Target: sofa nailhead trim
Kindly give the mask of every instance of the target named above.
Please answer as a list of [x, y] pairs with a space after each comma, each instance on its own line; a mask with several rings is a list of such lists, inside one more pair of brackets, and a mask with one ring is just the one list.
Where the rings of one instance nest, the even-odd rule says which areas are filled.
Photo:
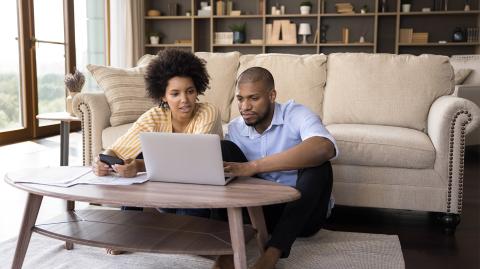
[[[87, 103], [81, 102], [80, 101], [77, 108], [79, 112], [80, 110], [81, 115], [80, 117], [81, 121], [81, 125], [83, 134], [82, 136], [83, 152], [83, 164], [85, 167], [86, 163], [86, 152], [87, 146], [90, 150], [89, 151], [90, 155], [92, 151], [92, 124], [91, 126], [92, 120], [92, 114], [90, 108]], [[86, 131], [85, 124], [85, 114], [84, 110], [86, 110], [88, 114], [90, 120], [88, 121], [89, 123], [87, 127], [89, 131]], [[86, 132], [88, 135], [88, 146], [86, 143], [85, 138]], [[89, 160], [92, 160], [92, 156], [90, 156]]]
[[462, 114], [467, 115], [467, 120], [461, 123], [460, 134], [460, 164], [458, 177], [459, 181], [458, 186], [458, 197], [457, 206], [458, 214], [461, 214], [463, 201], [463, 180], [464, 166], [465, 144], [465, 135], [466, 125], [472, 121], [471, 114], [467, 111], [461, 110], [456, 112], [451, 122], [450, 133], [450, 144], [449, 155], [448, 175], [447, 208], [447, 213], [450, 213], [451, 208], [451, 204], [452, 196], [451, 198], [452, 187], [453, 177], [452, 179], [453, 163], [453, 151], [455, 132], [455, 126], [457, 122], [457, 118]]

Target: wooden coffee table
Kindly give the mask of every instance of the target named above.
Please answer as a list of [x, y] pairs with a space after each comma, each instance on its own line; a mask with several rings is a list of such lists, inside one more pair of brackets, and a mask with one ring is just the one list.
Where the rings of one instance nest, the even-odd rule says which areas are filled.
[[[300, 194], [296, 189], [268, 181], [249, 177], [240, 177], [225, 186], [219, 186], [149, 182], [137, 185], [123, 186], [79, 185], [66, 188], [34, 184], [14, 183], [15, 178], [10, 178], [8, 173], [4, 178], [8, 184], [29, 192], [12, 268], [21, 268], [27, 251], [32, 232], [36, 232], [51, 237], [70, 242], [98, 247], [108, 247], [127, 251], [209, 255], [219, 255], [234, 254], [235, 268], [247, 268], [245, 246], [245, 242], [255, 236], [261, 253], [268, 237], [262, 209], [264, 205], [288, 202], [299, 198]], [[125, 205], [150, 208], [226, 208], [228, 213], [228, 223], [196, 217], [167, 214], [111, 210], [91, 210], [69, 211], [47, 223], [35, 224], [43, 196], [55, 197], [60, 199], [103, 204]], [[253, 225], [243, 225], [242, 212], [243, 207], [247, 208]], [[44, 169], [59, 169], [54, 167]]]

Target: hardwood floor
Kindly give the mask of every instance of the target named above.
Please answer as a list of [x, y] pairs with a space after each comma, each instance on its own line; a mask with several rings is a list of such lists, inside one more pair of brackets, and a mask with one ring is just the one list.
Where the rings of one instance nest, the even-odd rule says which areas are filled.
[[[461, 221], [454, 236], [444, 235], [435, 220], [435, 214], [411, 211], [344, 207], [336, 206], [326, 228], [333, 230], [389, 234], [397, 234], [400, 239], [407, 268], [435, 268], [480, 269], [480, 146], [467, 147], [465, 170], [463, 211]], [[59, 136], [0, 147], [0, 202], [3, 206], [0, 221], [0, 242], [8, 239], [17, 235], [22, 217], [26, 198], [26, 193], [11, 187], [3, 182], [3, 176], [7, 171], [29, 167], [54, 166], [58, 165], [60, 160]], [[39, 216], [39, 220], [53, 217], [65, 209], [64, 201], [46, 197], [43, 201]], [[82, 147], [80, 133], [70, 133], [70, 165], [81, 165]], [[76, 202], [76, 208], [86, 208], [87, 204]]]
[[454, 236], [444, 235], [438, 222], [436, 214], [416, 211], [345, 207], [338, 206], [334, 208], [333, 213], [326, 228], [331, 230], [374, 233], [395, 234], [399, 236], [406, 265], [406, 268], [431, 268], [480, 269], [480, 264], [480, 146], [471, 146], [466, 148], [464, 190], [463, 210], [460, 223]]

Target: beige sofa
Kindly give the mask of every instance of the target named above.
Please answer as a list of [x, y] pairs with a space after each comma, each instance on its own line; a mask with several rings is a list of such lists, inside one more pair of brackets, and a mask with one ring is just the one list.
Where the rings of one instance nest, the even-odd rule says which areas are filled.
[[[278, 95], [277, 100], [281, 102], [291, 99], [306, 105], [321, 116], [326, 126], [339, 143], [340, 156], [333, 162], [334, 176], [334, 195], [337, 205], [415, 210], [447, 213], [442, 216], [448, 230], [453, 232], [462, 211], [462, 202], [465, 141], [466, 135], [480, 124], [480, 110], [472, 101], [453, 96], [453, 70], [447, 57], [430, 55], [423, 56], [352, 53], [321, 55], [291, 55], [283, 54], [241, 55], [237, 53], [196, 53], [207, 61], [207, 68], [212, 78], [211, 88], [202, 99], [214, 103], [221, 111], [224, 124], [238, 115], [234, 92], [234, 82], [239, 73], [251, 66], [262, 66], [270, 70], [274, 76]], [[103, 67], [91, 67], [105, 93], [81, 93], [74, 98], [74, 109], [82, 121], [84, 145], [84, 164], [89, 165], [94, 157], [128, 129], [134, 119], [151, 105], [141, 96], [126, 96], [143, 92], [141, 83], [145, 64], [154, 56], [144, 56], [139, 62], [139, 67], [128, 70], [116, 70]], [[130, 101], [123, 106], [117, 106], [123, 100], [137, 100], [139, 109], [134, 109]], [[123, 94], [116, 92], [116, 87], [125, 87]], [[129, 86], [140, 90], [129, 90]]]

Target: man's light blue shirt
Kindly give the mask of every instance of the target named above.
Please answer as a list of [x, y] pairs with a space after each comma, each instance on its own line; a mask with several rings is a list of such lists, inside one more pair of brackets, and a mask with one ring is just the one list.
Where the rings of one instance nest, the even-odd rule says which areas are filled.
[[[311, 137], [317, 136], [327, 138], [334, 144], [336, 152], [335, 158], [338, 154], [338, 149], [335, 140], [322, 123], [320, 117], [303, 105], [297, 104], [292, 100], [283, 104], [275, 103], [274, 114], [270, 125], [261, 135], [256, 131], [254, 127], [246, 125], [242, 117], [240, 116], [231, 121], [228, 126], [228, 133], [225, 138], [235, 143], [243, 152], [249, 161], [260, 159], [270, 155], [282, 152], [294, 146]], [[260, 177], [272, 181], [291, 186], [295, 186], [297, 178], [297, 170], [263, 173], [259, 174]]]

